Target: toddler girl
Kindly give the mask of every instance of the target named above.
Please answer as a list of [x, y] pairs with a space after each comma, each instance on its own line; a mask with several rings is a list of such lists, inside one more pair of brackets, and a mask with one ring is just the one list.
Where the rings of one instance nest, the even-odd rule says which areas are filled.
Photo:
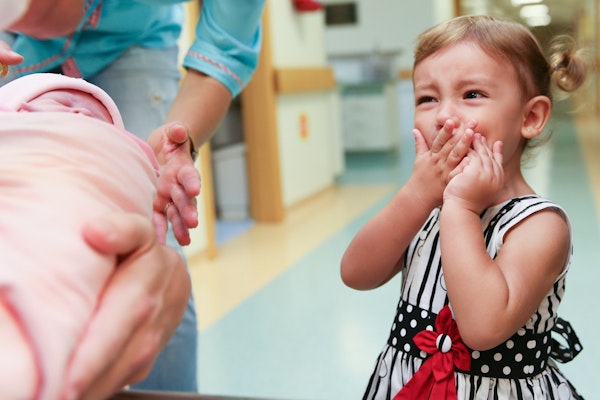
[[[560, 206], [538, 196], [525, 180], [520, 167], [523, 153], [542, 133], [552, 108], [552, 82], [565, 91], [574, 91], [583, 81], [585, 72], [581, 58], [571, 47], [555, 48], [549, 62], [531, 33], [520, 24], [484, 16], [469, 16], [452, 19], [421, 34], [418, 41], [413, 70], [416, 155], [413, 173], [391, 201], [358, 232], [342, 257], [341, 277], [348, 286], [363, 290], [381, 286], [402, 270], [401, 296], [387, 343], [379, 356], [363, 399], [576, 399], [581, 398], [552, 361], [572, 358], [581, 348], [567, 323], [557, 318], [557, 308], [564, 294], [564, 285], [571, 254], [571, 230], [567, 216]], [[560, 349], [550, 336], [551, 331], [560, 331], [572, 347]]]

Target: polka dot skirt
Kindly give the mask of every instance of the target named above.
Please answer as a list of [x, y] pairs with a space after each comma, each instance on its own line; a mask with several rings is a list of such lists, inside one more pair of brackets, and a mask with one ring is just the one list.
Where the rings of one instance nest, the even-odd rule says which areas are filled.
[[[561, 361], [571, 359], [582, 349], [568, 322], [559, 319], [554, 330], [559, 333], [568, 344], [568, 347], [560, 345], [558, 341], [551, 338], [551, 332], [537, 334], [529, 330], [522, 328], [505, 342], [490, 350], [484, 351], [471, 351], [471, 370], [462, 372], [488, 377], [520, 379], [537, 375], [546, 368], [549, 357], [555, 358]], [[434, 330], [436, 315], [420, 308], [401, 302], [388, 341], [390, 346], [416, 357], [426, 359], [429, 355], [418, 348], [411, 339], [422, 330]]]

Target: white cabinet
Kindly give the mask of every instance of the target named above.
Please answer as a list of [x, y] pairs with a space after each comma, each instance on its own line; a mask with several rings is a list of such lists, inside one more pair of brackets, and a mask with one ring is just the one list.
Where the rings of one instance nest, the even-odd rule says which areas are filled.
[[399, 135], [398, 131], [397, 98], [395, 82], [389, 82], [375, 82], [345, 85], [341, 85], [342, 128], [343, 132], [344, 146], [345, 151], [384, 151], [396, 149]]

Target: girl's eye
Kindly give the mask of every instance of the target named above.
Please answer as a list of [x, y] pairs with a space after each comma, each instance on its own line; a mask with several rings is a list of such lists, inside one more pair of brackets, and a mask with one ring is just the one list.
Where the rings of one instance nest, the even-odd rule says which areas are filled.
[[423, 97], [419, 97], [416, 102], [417, 105], [425, 103], [428, 103], [435, 102], [435, 100], [433, 97], [427, 96], [421, 96]]
[[469, 91], [465, 93], [465, 99], [474, 99], [483, 97], [483, 95], [481, 92], [477, 91]]

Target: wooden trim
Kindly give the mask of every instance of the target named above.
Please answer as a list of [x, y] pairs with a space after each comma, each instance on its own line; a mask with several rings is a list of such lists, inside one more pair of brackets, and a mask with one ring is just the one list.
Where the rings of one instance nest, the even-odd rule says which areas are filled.
[[201, 192], [203, 197], [204, 205], [205, 205], [204, 210], [206, 226], [206, 238], [207, 242], [206, 247], [206, 254], [209, 259], [214, 259], [217, 255], [216, 232], [216, 212], [214, 186], [213, 178], [212, 163], [211, 164], [212, 157], [210, 145], [210, 142], [207, 142], [201, 146], [199, 154], [200, 158], [199, 162], [202, 173], [202, 188]]
[[457, 17], [462, 15], [462, 7], [461, 0], [454, 0], [453, 3], [453, 9], [454, 17]]
[[257, 222], [279, 222], [284, 219], [285, 213], [282, 196], [279, 155], [279, 149], [276, 112], [276, 95], [270, 33], [269, 12], [269, 5], [267, 1], [263, 14], [263, 30], [262, 35], [263, 41], [258, 66], [249, 84], [241, 93], [241, 104], [243, 128], [246, 147], [246, 160], [247, 164], [250, 211], [251, 217]]
[[278, 94], [284, 94], [304, 92], [311, 92], [325, 90], [330, 90], [336, 88], [336, 83], [332, 67], [308, 67], [306, 68], [279, 68], [274, 71], [275, 81], [275, 89]]
[[412, 73], [413, 73], [412, 69], [406, 68], [402, 69], [399, 69], [397, 73], [397, 78], [400, 80], [412, 80]]
[[594, 17], [594, 33], [596, 46], [595, 53], [595, 57], [593, 69], [594, 79], [596, 83], [595, 94], [596, 109], [595, 110], [596, 116], [600, 116], [600, 74], [599, 76], [600, 68], [600, 56], [598, 52], [599, 48], [600, 40], [600, 26], [598, 25], [600, 22], [600, 0], [595, 0], [594, 8], [596, 11]]

